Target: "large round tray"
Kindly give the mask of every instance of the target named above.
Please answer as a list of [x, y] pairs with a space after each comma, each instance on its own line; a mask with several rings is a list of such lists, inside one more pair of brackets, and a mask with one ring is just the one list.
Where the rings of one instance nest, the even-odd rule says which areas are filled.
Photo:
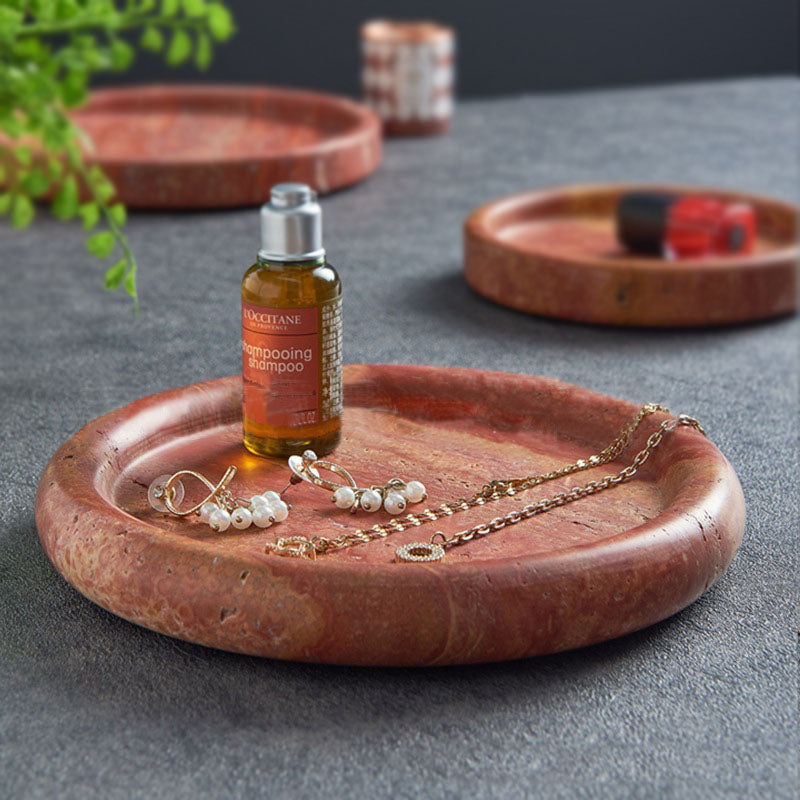
[[324, 193], [358, 182], [378, 168], [381, 154], [381, 123], [372, 110], [343, 97], [315, 92], [259, 86], [201, 85], [161, 85], [105, 89], [93, 92], [87, 105], [72, 115], [93, 143], [87, 158], [101, 166], [114, 182], [120, 198], [132, 208], [210, 208], [261, 204], [268, 199], [270, 186], [281, 181], [303, 181]]
[[[612, 464], [374, 542], [311, 560], [266, 555], [264, 545], [282, 534], [333, 534], [388, 518], [382, 513], [352, 516], [333, 507], [328, 493], [304, 484], [291, 487], [286, 496], [293, 506], [289, 520], [272, 528], [214, 533], [204, 524], [153, 512], [146, 503], [146, 487], [155, 476], [188, 467], [218, 479], [230, 463], [239, 466], [235, 487], [243, 495], [286, 486], [288, 473], [285, 463], [253, 457], [241, 447], [240, 378], [228, 378], [149, 396], [90, 423], [56, 451], [41, 480], [36, 505], [37, 526], [46, 553], [66, 579], [90, 599], [126, 619], [176, 637], [220, 648], [273, 658], [366, 665], [435, 665], [511, 659], [578, 647], [632, 632], [670, 616], [697, 598], [724, 572], [741, 539], [744, 522], [743, 496], [736, 475], [722, 454], [702, 434], [684, 427], [672, 433], [632, 481], [449, 551], [443, 561], [431, 564], [396, 563], [395, 548], [403, 542], [427, 540], [435, 530], [452, 532], [618, 468]], [[423, 367], [360, 366], [345, 368], [345, 438], [334, 456], [363, 484], [400, 477], [421, 479], [428, 487], [430, 506], [473, 492], [488, 479], [532, 474], [587, 456], [607, 444], [638, 406], [549, 379], [503, 373]], [[649, 417], [621, 462], [628, 460], [660, 422], [661, 416]], [[198, 497], [199, 487], [186, 485], [190, 496]]]
[[490, 300], [524, 312], [587, 323], [640, 326], [711, 326], [760, 320], [792, 312], [797, 308], [798, 288], [797, 208], [786, 202], [748, 194], [686, 186], [651, 186], [652, 190], [679, 194], [700, 193], [728, 200], [744, 200], [755, 206], [758, 232], [756, 251], [749, 255], [668, 261], [660, 258], [633, 255], [620, 247], [615, 236], [615, 212], [620, 194], [644, 188], [640, 185], [605, 184], [549, 188], [505, 197], [478, 208], [466, 219], [464, 230], [464, 274], [469, 285]]

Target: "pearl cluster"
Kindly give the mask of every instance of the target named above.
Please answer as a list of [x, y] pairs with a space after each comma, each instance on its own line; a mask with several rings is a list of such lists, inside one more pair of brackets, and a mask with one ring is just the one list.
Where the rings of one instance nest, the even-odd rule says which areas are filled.
[[268, 528], [274, 523], [283, 522], [289, 516], [289, 508], [277, 492], [267, 491], [262, 494], [252, 496], [246, 505], [238, 506], [230, 510], [210, 501], [203, 504], [198, 512], [202, 521], [208, 524], [211, 529], [217, 532], [225, 531], [231, 526], [240, 530], [248, 528], [252, 523], [260, 528]]
[[334, 491], [332, 500], [339, 509], [348, 509], [353, 512], [360, 508], [368, 512], [376, 512], [382, 507], [390, 514], [395, 516], [403, 513], [408, 503], [419, 503], [427, 497], [425, 487], [421, 482], [414, 480], [405, 482], [395, 478], [385, 486], [374, 486], [367, 489], [353, 488], [349, 486], [342, 486]]

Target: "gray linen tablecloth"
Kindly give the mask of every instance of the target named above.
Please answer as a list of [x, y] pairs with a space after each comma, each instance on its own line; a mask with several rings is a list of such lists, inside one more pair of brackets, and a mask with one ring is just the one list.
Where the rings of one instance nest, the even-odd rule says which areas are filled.
[[730, 570], [706, 596], [667, 622], [621, 640], [556, 656], [496, 665], [418, 670], [336, 668], [257, 660], [179, 642], [120, 620], [81, 597], [53, 569], [38, 544], [32, 502], [40, 473], [57, 446], [89, 420], [146, 394], [239, 371], [239, 280], [259, 245], [256, 211], [133, 215], [128, 229], [141, 264], [141, 312], [136, 318], [124, 298], [103, 293], [99, 265], [84, 254], [82, 230], [43, 217], [23, 234], [0, 228], [2, 421], [0, 529], [0, 794], [4, 797], [489, 797], [789, 798], [795, 789], [797, 691], [795, 670], [797, 537], [798, 321], [792, 318], [720, 330], [673, 331], [606, 329], [538, 319], [492, 305], [470, 292], [460, 276], [461, 222], [473, 206], [499, 195], [538, 186], [591, 181], [662, 180], [745, 189], [798, 199], [798, 81], [786, 78], [645, 89], [510, 98], [461, 104], [453, 134], [440, 138], [388, 142], [381, 171], [361, 185], [324, 199], [326, 245], [344, 280], [345, 361], [456, 365], [548, 375], [637, 402], [655, 400], [699, 417], [741, 477], [749, 512], [745, 540]]

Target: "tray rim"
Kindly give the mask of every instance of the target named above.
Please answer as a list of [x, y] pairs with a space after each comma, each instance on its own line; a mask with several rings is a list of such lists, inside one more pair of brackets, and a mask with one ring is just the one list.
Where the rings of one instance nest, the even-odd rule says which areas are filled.
[[[347, 561], [332, 559], [323, 567], [327, 582], [347, 591], [355, 569], [369, 573], [368, 585], [363, 591], [377, 591], [390, 577], [396, 594], [399, 590], [418, 590], [420, 583], [439, 585], [445, 575], [455, 588], [473, 585], [475, 576], [485, 574], [486, 564], [516, 561], [521, 569], [536, 570], [544, 575], [543, 582], [556, 582], [577, 568], [591, 566], [593, 553], [600, 548], [623, 562], [627, 547], [635, 549], [640, 538], [655, 527], [663, 529], [678, 522], [687, 512], [671, 511], [669, 507], [653, 518], [611, 536], [552, 551], [521, 557], [445, 562], [437, 565], [384, 563], [354, 564]], [[330, 658], [256, 651], [197, 636], [183, 635], [114, 608], [115, 603], [96, 589], [94, 593], [56, 562], [53, 552], [55, 534], [50, 529], [56, 526], [48, 507], [48, 496], [62, 490], [57, 477], [65, 468], [65, 451], [101, 425], [108, 436], [109, 424], [131, 419], [125, 412], [157, 398], [160, 404], [175, 400], [188, 390], [207, 394], [209, 390], [224, 393], [238, 392], [239, 375], [167, 390], [144, 397], [89, 422], [59, 447], [42, 475], [36, 498], [36, 520], [40, 538], [45, 551], [60, 573], [83, 595], [119, 616], [163, 633], [214, 647], [272, 657], [332, 663], [420, 665], [418, 658], [410, 660], [361, 659], [338, 655]], [[733, 504], [726, 511], [741, 528], [726, 537], [727, 560], [711, 574], [706, 575], [705, 586], [677, 606], [658, 611], [657, 618], [614, 634], [571, 645], [581, 646], [637, 630], [669, 616], [692, 602], [722, 575], [738, 547], [744, 528], [744, 500], [739, 482], [731, 466], [713, 443], [686, 429], [677, 430], [675, 441], [691, 439], [717, 464], [716, 479], [708, 483], [725, 487], [715, 506], [722, 510], [728, 502]], [[79, 503], [85, 513], [113, 518], [128, 534], [133, 526], [137, 536], [149, 543], [157, 540], [164, 546], [175, 549], [175, 541], [182, 539], [178, 549], [200, 561], [209, 554], [201, 541], [181, 537], [127, 513], [95, 491], [91, 502], [81, 499]], [[300, 559], [282, 558], [259, 552], [236, 552], [226, 557], [226, 564], [238, 569], [262, 570], [274, 580], [298, 577], [302, 580], [319, 577], [321, 564]], [[373, 370], [448, 370], [451, 374], [486, 373], [492, 376], [518, 378], [521, 374], [456, 368], [391, 365], [355, 365], [345, 368], [351, 373]], [[516, 589], [509, 570], [492, 577], [498, 593], [512, 592]], [[449, 658], [429, 663], [468, 663], [540, 654], [533, 652], [486, 658]], [[574, 386], [554, 379], [521, 375], [536, 381], [544, 381], [552, 388]], [[579, 387], [584, 392], [636, 409], [637, 405]], [[660, 545], [659, 554], [666, 558], [675, 543], [673, 536]], [[96, 486], [98, 468], [90, 472], [92, 485]], [[69, 468], [75, 469], [77, 459], [71, 458]], [[718, 487], [707, 496], [720, 495]]]
[[757, 253], [740, 256], [736, 255], [710, 259], [690, 258], [667, 262], [661, 259], [632, 256], [623, 258], [586, 256], [572, 259], [559, 254], [541, 253], [523, 249], [502, 241], [490, 232], [487, 223], [490, 218], [517, 204], [533, 204], [546, 199], [548, 195], [602, 193], [640, 190], [679, 193], [705, 193], [734, 200], [748, 198], [760, 204], [780, 208], [783, 212], [799, 217], [800, 209], [791, 202], [761, 194], [699, 185], [652, 182], [611, 183], [552, 185], [501, 196], [482, 204], [469, 213], [463, 224], [464, 236], [471, 236], [494, 248], [526, 258], [545, 258], [554, 263], [566, 263], [575, 268], [593, 269], [600, 268], [612, 271], [626, 271], [637, 270], [658, 272], [679, 270], [716, 272], [742, 269], [764, 268], [781, 264], [789, 260], [800, 261], [800, 246], [796, 239], [794, 244], [776, 248], [766, 253]]
[[190, 83], [162, 83], [110, 86], [92, 90], [85, 105], [74, 110], [80, 125], [80, 116], [93, 114], [92, 103], [118, 97], [167, 93], [200, 97], [205, 96], [255, 95], [276, 96], [321, 104], [352, 115], [352, 129], [341, 133], [327, 135], [320, 142], [298, 146], [271, 154], [245, 155], [216, 154], [213, 159], [190, 156], [182, 157], [171, 155], [162, 158], [132, 154], [121, 156], [108, 156], [97, 152], [88, 154], [91, 161], [114, 166], [129, 164], [138, 168], [146, 167], [161, 168], [203, 167], [216, 164], [228, 166], [270, 162], [288, 157], [306, 157], [329, 155], [329, 151], [344, 148], [361, 147], [364, 143], [376, 140], [379, 146], [382, 138], [382, 125], [378, 116], [366, 106], [348, 97], [310, 89], [260, 84]]

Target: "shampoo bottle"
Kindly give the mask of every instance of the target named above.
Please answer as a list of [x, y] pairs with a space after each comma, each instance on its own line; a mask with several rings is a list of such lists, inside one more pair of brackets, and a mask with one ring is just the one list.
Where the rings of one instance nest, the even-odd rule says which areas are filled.
[[311, 449], [320, 457], [334, 449], [340, 440], [342, 401], [341, 314], [341, 282], [335, 270], [326, 261], [322, 240], [321, 210], [313, 190], [302, 183], [285, 183], [272, 186], [270, 201], [261, 208], [262, 246], [256, 262], [246, 272], [242, 281], [243, 434], [244, 446], [256, 455], [285, 457]]

